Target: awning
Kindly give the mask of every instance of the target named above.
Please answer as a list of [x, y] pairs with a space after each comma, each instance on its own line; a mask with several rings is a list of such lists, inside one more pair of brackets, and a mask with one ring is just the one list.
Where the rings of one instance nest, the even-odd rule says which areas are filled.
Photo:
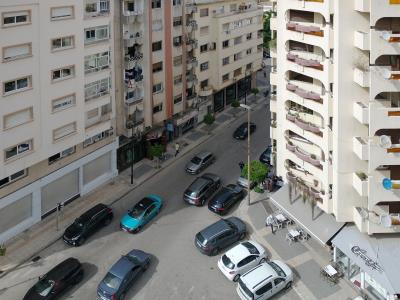
[[365, 272], [375, 280], [390, 294], [400, 294], [400, 278], [399, 274], [400, 266], [400, 261], [399, 257], [400, 249], [400, 234], [395, 233], [387, 234], [376, 234], [372, 236], [359, 232], [355, 225], [347, 225], [331, 242], [344, 253]]
[[303, 201], [301, 196], [290, 201], [289, 192], [289, 185], [285, 184], [276, 192], [270, 196], [270, 198], [274, 205], [281, 209], [286, 214], [313, 237], [324, 245], [344, 226], [345, 223], [337, 222], [333, 216], [322, 211], [316, 206], [312, 207], [309, 201]]

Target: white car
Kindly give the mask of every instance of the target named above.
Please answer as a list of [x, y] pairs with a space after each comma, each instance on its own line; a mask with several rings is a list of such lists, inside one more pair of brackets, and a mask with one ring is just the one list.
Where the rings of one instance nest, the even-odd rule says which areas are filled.
[[218, 267], [227, 278], [236, 282], [240, 276], [257, 265], [267, 260], [267, 255], [265, 249], [258, 243], [254, 241], [244, 241], [239, 244], [228, 251], [223, 255], [221, 257], [218, 262]]
[[237, 292], [242, 300], [250, 300], [254, 299], [261, 300], [265, 300], [270, 298], [281, 290], [290, 288], [293, 281], [293, 274], [290, 268], [282, 262], [274, 260], [275, 261], [270, 261], [260, 264], [241, 276], [238, 281]]

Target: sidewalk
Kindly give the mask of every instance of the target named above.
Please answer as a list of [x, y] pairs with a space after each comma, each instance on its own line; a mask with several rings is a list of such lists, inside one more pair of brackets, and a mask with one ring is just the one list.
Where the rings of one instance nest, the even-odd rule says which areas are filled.
[[276, 210], [269, 202], [268, 197], [268, 193], [260, 194], [251, 191], [251, 205], [247, 206], [247, 201], [242, 201], [238, 210], [239, 217], [251, 224], [250, 237], [265, 246], [272, 258], [282, 260], [290, 266], [294, 273], [295, 278], [293, 288], [297, 295], [293, 295], [290, 291], [284, 294], [281, 299], [324, 299], [331, 300], [353, 298], [357, 296], [357, 292], [343, 279], [336, 285], [330, 285], [320, 277], [320, 269], [330, 263], [331, 256], [326, 248], [312, 238], [305, 242], [297, 242], [289, 245], [285, 238], [287, 229], [280, 229], [273, 235], [270, 229], [265, 226], [265, 218], [272, 212]]
[[[210, 127], [211, 133], [208, 135], [209, 129], [206, 124], [201, 124], [197, 127], [176, 140], [167, 146], [167, 160], [161, 163], [161, 168], [155, 169], [156, 164], [148, 159], [144, 159], [134, 165], [134, 181], [132, 185], [130, 183], [130, 169], [125, 170], [110, 182], [100, 187], [86, 195], [77, 199], [63, 208], [60, 213], [59, 224], [59, 230], [56, 229], [56, 212], [22, 233], [6, 242], [7, 251], [5, 256], [0, 257], [0, 278], [4, 277], [7, 273], [20, 266], [31, 263], [31, 261], [39, 253], [54, 243], [62, 237], [64, 229], [86, 210], [98, 203], [103, 203], [111, 205], [117, 202], [122, 198], [165, 168], [172, 164], [177, 160], [182, 158], [186, 154], [212, 137], [221, 130], [227, 127], [238, 118], [246, 113], [240, 109], [234, 112], [232, 108], [228, 108], [216, 115], [216, 122]], [[246, 99], [252, 108], [261, 108], [265, 103], [265, 99], [262, 95], [262, 88], [256, 98], [253, 94]], [[175, 158], [174, 142], [178, 142], [181, 146], [180, 154]]]

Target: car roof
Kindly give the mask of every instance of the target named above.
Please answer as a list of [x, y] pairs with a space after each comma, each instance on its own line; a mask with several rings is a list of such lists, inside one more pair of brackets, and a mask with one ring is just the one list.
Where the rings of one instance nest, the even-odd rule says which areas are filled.
[[250, 255], [250, 253], [248, 249], [240, 243], [225, 253], [225, 254], [235, 265], [243, 259]]
[[47, 273], [46, 273], [45, 277], [56, 281], [62, 279], [65, 275], [71, 271], [71, 270], [76, 269], [81, 266], [81, 265], [78, 259], [71, 257], [65, 260], [57, 265]]
[[222, 219], [212, 224], [205, 228], [200, 232], [201, 234], [207, 241], [212, 238], [216, 235], [223, 232], [231, 229], [231, 228], [226, 222], [224, 219]]
[[120, 278], [124, 278], [129, 271], [134, 267], [138, 265], [131, 260], [129, 260], [126, 256], [122, 256], [111, 268], [109, 271], [111, 273], [116, 276]]
[[230, 189], [223, 187], [213, 198], [211, 201], [211, 202], [220, 203], [227, 201], [233, 194], [232, 189]]
[[198, 158], [203, 159], [207, 156], [213, 153], [209, 152], [210, 151], [204, 151], [202, 152], [201, 152], [194, 156], [200, 157]]
[[90, 220], [91, 216], [92, 217], [109, 206], [106, 205], [101, 203], [98, 204], [88, 210], [79, 217], [78, 218], [81, 222], [85, 222], [89, 220]]
[[220, 177], [218, 175], [211, 173], [205, 173], [200, 177], [208, 179], [212, 179], [214, 181], [220, 180]]
[[209, 179], [205, 178], [201, 177], [197, 177], [192, 183], [189, 187], [188, 190], [195, 191], [200, 189], [209, 182]]
[[146, 208], [148, 207], [155, 202], [154, 199], [153, 199], [149, 197], [146, 197], [142, 199], [133, 206], [136, 207], [138, 206], [145, 209]]
[[277, 275], [273, 268], [267, 263], [263, 263], [258, 265], [252, 269], [241, 276], [241, 281], [246, 285], [248, 289], [252, 291], [252, 292], [260, 287], [262, 283], [266, 282], [271, 278], [275, 277]]

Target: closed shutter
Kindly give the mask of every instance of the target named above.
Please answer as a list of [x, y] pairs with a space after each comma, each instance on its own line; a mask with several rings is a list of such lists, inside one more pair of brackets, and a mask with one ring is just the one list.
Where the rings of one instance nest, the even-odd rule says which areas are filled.
[[69, 135], [75, 132], [76, 130], [76, 123], [74, 122], [60, 128], [53, 130], [53, 139], [56, 140], [60, 139]]
[[28, 108], [30, 109], [23, 110], [13, 114], [4, 117], [4, 128], [9, 128], [23, 124], [32, 120], [32, 108]]
[[85, 186], [87, 184], [104, 174], [111, 172], [111, 153], [109, 152], [92, 161], [86, 164], [83, 169], [83, 180]]
[[73, 7], [69, 6], [70, 7], [60, 7], [52, 8], [51, 13], [51, 18], [54, 19], [64, 18], [68, 17], [72, 17], [73, 15]]
[[12, 228], [27, 219], [32, 217], [32, 194], [30, 194], [6, 206], [0, 210], [0, 234], [1, 234]]
[[41, 193], [41, 209], [42, 215], [44, 215], [54, 209], [55, 209], [58, 203], [62, 203], [71, 199], [79, 195], [79, 170], [77, 169], [52, 182], [42, 188]]
[[19, 57], [26, 56], [30, 54], [30, 44], [25, 44], [23, 45], [16, 46], [5, 48], [4, 51], [3, 56], [5, 60], [14, 58]]

